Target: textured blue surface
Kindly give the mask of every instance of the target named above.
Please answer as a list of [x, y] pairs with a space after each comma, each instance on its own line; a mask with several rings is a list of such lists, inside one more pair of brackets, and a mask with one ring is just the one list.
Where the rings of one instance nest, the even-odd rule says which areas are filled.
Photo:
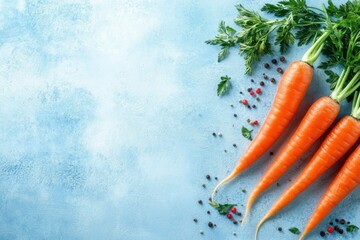
[[[303, 165], [297, 164], [280, 182], [280, 187], [273, 188], [257, 201], [248, 222], [241, 227], [216, 214], [207, 204], [207, 199], [215, 182], [214, 177], [209, 183], [205, 178], [206, 174], [223, 178], [230, 170], [249, 142], [241, 136], [240, 130], [248, 118], [263, 120], [270, 106], [276, 87], [270, 83], [266, 85], [257, 109], [250, 111], [238, 103], [239, 93], [251, 85], [250, 78], [244, 75], [243, 60], [232, 50], [229, 59], [220, 64], [216, 63], [217, 47], [206, 46], [203, 41], [215, 35], [218, 22], [223, 19], [230, 23], [236, 14], [234, 5], [240, 2], [256, 11], [266, 1], [205, 1], [97, 0], [35, 1], [0, 1], [0, 222], [0, 239], [119, 239], [123, 240], [196, 239], [253, 239], [254, 226], [274, 200], [289, 183], [287, 179], [294, 177]], [[260, 235], [261, 239], [297, 239], [286, 230], [293, 225], [302, 228], [335, 172], [334, 168], [286, 210], [264, 225]], [[218, 201], [238, 203], [240, 212], [249, 192], [269, 164], [271, 157], [266, 155], [240, 177], [221, 190]], [[327, 218], [344, 217], [360, 225], [358, 189]], [[321, 71], [316, 71], [314, 80], [294, 123], [299, 121], [310, 103], [320, 96], [329, 93]], [[226, 74], [233, 78], [233, 88], [230, 95], [220, 98], [216, 96], [216, 85], [220, 76]], [[294, 48], [287, 57], [288, 62], [300, 58], [306, 48]], [[256, 82], [260, 81], [263, 70], [260, 66], [253, 76]], [[207, 226], [208, 221], [214, 221], [218, 226], [211, 231]], [[214, 138], [211, 133], [222, 132], [223, 138]], [[279, 225], [285, 228], [284, 234], [275, 230]], [[342, 239], [359, 239], [359, 234], [352, 237], [348, 235]], [[320, 1], [308, 1], [319, 7]], [[197, 203], [200, 198], [206, 203], [202, 206]], [[316, 231], [308, 239], [317, 239]], [[192, 221], [195, 216], [200, 221], [196, 224]], [[277, 80], [279, 75], [269, 71]], [[199, 234], [200, 229], [205, 232], [204, 237]], [[236, 149], [232, 147], [233, 142], [239, 145]], [[344, 107], [342, 115], [350, 108]], [[274, 151], [282, 144], [280, 140]], [[234, 102], [234, 109], [228, 106]]]

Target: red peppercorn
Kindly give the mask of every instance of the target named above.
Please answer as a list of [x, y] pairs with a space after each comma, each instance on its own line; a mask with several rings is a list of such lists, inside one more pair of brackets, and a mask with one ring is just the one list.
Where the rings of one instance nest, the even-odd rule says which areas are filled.
[[262, 90], [261, 92], [261, 88], [257, 88], [256, 91], [257, 94], [261, 94]]
[[234, 213], [238, 212], [237, 211], [236, 207], [232, 207], [234, 208], [231, 208], [231, 212]]
[[242, 99], [242, 103], [245, 105], [248, 105], [248, 101], [245, 99], [243, 101]]
[[233, 217], [231, 213], [228, 213], [227, 216], [228, 219], [232, 219], [232, 217]]
[[256, 119], [254, 122], [253, 120], [253, 125], [258, 125], [258, 121]]
[[256, 93], [254, 91], [250, 91], [250, 95], [252, 96]]
[[333, 227], [328, 227], [327, 230], [327, 232], [331, 233], [335, 232], [334, 231]]

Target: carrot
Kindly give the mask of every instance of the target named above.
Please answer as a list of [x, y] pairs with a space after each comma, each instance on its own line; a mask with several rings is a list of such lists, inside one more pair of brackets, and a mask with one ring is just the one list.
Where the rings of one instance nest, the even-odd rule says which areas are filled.
[[300, 194], [304, 191], [324, 173], [332, 166], [343, 157], [348, 150], [356, 143], [360, 136], [360, 121], [358, 120], [360, 117], [360, 98], [357, 91], [355, 94], [352, 111], [351, 115], [343, 117], [330, 132], [305, 168], [293, 183], [279, 198], [259, 223], [256, 229], [256, 236], [262, 224], [271, 217], [281, 210], [297, 197]]
[[297, 161], [299, 157], [307, 151], [311, 146], [330, 126], [336, 118], [340, 110], [340, 105], [335, 101], [329, 97], [321, 97], [309, 109], [297, 129], [267, 170], [252, 192], [249, 198], [246, 209], [243, 221], [244, 222], [249, 212], [252, 205], [261, 192], [262, 192], [269, 187], [275, 182]]
[[280, 83], [271, 108], [262, 126], [253, 140], [246, 150], [244, 154], [240, 159], [232, 172], [216, 186], [212, 193], [211, 200], [213, 201], [214, 196], [219, 187], [233, 179], [258, 159], [271, 147], [284, 131], [294, 116], [311, 82], [313, 74], [313, 69], [312, 65], [318, 57], [322, 48], [324, 42], [329, 35], [329, 32], [324, 32], [322, 36], [314, 43], [304, 55], [302, 61], [296, 61], [292, 62], [282, 76]]
[[323, 196], [310, 219], [307, 224], [305, 229], [299, 239], [300, 240], [304, 239], [306, 235], [318, 225], [335, 207], [357, 187], [360, 183], [360, 144], [346, 161], [344, 165]]

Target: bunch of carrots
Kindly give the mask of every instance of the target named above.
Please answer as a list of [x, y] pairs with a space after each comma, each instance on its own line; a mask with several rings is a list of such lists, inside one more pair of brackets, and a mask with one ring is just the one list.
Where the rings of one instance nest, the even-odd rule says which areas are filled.
[[[295, 131], [280, 151], [250, 195], [243, 221], [246, 219], [254, 202], [262, 193], [279, 179], [330, 127], [335, 121], [340, 111], [340, 103], [346, 99], [352, 99], [352, 110], [350, 114], [342, 118], [330, 131], [316, 152], [302, 172], [288, 189], [278, 199], [257, 226], [255, 239], [262, 224], [289, 204], [300, 194], [304, 191], [355, 146], [360, 136], [360, 40], [360, 0], [349, 1], [338, 7], [329, 1], [328, 6], [318, 9], [307, 6], [305, 0], [285, 0], [275, 5], [266, 4], [263, 10], [282, 18], [274, 20], [266, 20], [257, 13], [247, 10], [241, 5], [237, 6], [240, 16], [234, 21], [244, 29], [237, 34], [232, 33], [232, 39], [239, 38], [231, 44], [239, 43], [240, 53], [245, 53], [245, 58], [249, 57], [246, 51], [249, 44], [254, 44], [253, 50], [259, 45], [257, 41], [249, 42], [244, 42], [245, 37], [252, 37], [249, 29], [263, 31], [262, 35], [268, 36], [275, 28], [284, 29], [276, 37], [275, 45], [280, 43], [281, 47], [295, 43], [280, 37], [289, 37], [293, 30], [301, 31], [304, 26], [312, 30], [314, 42], [300, 61], [292, 62], [282, 76], [279, 86], [272, 105], [262, 126], [229, 176], [223, 179], [215, 188], [211, 196], [211, 202], [221, 186], [235, 178], [259, 158], [274, 144], [291, 122], [299, 107], [311, 82], [314, 70], [313, 65], [322, 52], [329, 60], [321, 64], [322, 68], [329, 68], [339, 64], [344, 69], [339, 76], [327, 69], [332, 84], [332, 93], [328, 96], [321, 97], [312, 104]], [[358, 146], [346, 161], [344, 165], [324, 195], [300, 238], [301, 240], [324, 219], [332, 210], [336, 206], [360, 184], [360, 146]], [[251, 52], [256, 55], [250, 60], [258, 59], [265, 52]], [[286, 34], [282, 34], [289, 25], [292, 29]], [[266, 24], [272, 22], [274, 28], [267, 28]], [[247, 29], [247, 25], [251, 19], [252, 28]], [[269, 39], [262, 40], [265, 44], [270, 45]], [[298, 31], [295, 36], [304, 37]], [[307, 12], [310, 14], [299, 14], [299, 11]], [[303, 44], [311, 41], [301, 39]], [[226, 46], [224, 42], [220, 42], [222, 47]], [[287, 23], [293, 21], [291, 25]]]

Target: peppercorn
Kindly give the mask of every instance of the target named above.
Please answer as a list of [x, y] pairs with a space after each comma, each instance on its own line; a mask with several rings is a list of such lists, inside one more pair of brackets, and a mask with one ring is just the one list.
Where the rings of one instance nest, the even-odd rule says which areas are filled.
[[255, 99], [258, 101], [260, 101], [260, 98], [258, 97]]
[[209, 222], [208, 225], [211, 229], [212, 228], [214, 227], [214, 224], [211, 222]]
[[246, 193], [246, 189], [242, 189], [242, 192], [245, 193]]
[[275, 78], [271, 78], [270, 80], [272, 83], [276, 83], [276, 82]]
[[254, 79], [250, 79], [252, 80], [250, 81], [254, 83]]
[[333, 222], [328, 223], [332, 226], [333, 224]]
[[208, 212], [206, 213], [210, 215], [211, 212], [210, 211], [206, 211]]
[[341, 219], [340, 222], [340, 224], [344, 225], [345, 224], [345, 220], [343, 219]]
[[264, 86], [265, 84], [262, 80], [260, 83], [260, 86]]
[[327, 232], [332, 233], [334, 232], [334, 229], [332, 227], [328, 227], [327, 230]]
[[218, 133], [218, 136], [221, 137], [223, 136], [222, 133]]
[[280, 61], [284, 63], [286, 60], [284, 56], [281, 56], [280, 59]]
[[206, 188], [206, 185], [204, 184], [201, 185], [203, 186], [201, 187]]
[[335, 219], [335, 222], [339, 222], [339, 220], [337, 219]]
[[251, 106], [249, 105], [246, 106], [250, 109], [251, 109]]
[[276, 184], [278, 188], [280, 185], [280, 183], [278, 182]]
[[235, 225], [239, 223], [237, 221], [233, 221], [234, 226]]
[[250, 123], [252, 121], [249, 119], [247, 119], [247, 122]]
[[277, 64], [277, 60], [276, 59], [272, 59], [271, 61], [273, 64]]
[[320, 234], [321, 237], [324, 237], [326, 235], [324, 231], [321, 231]]
[[234, 107], [234, 105], [232, 104], [230, 104], [230, 107]]
[[341, 235], [342, 233], [343, 235], [344, 231], [343, 229], [339, 229], [338, 231]]
[[275, 153], [271, 152], [270, 151], [270, 155], [273, 155]]
[[241, 214], [243, 213], [239, 212], [236, 214], [241, 217], [243, 215]]
[[228, 150], [224, 149], [224, 152], [227, 153], [227, 151]]
[[264, 73], [263, 72], [263, 77], [264, 79], [268, 79], [268, 76]]
[[238, 93], [243, 94], [243, 92], [241, 91]]
[[203, 235], [204, 235], [204, 231], [201, 231], [200, 229], [200, 234]]
[[198, 222], [197, 218], [194, 218], [193, 220], [196, 224]]
[[206, 175], [206, 179], [209, 180], [211, 179], [210, 175]]
[[232, 144], [234, 145], [232, 146], [236, 148], [238, 146], [236, 144]]
[[280, 226], [278, 229], [279, 232], [282, 232], [282, 228]]
[[264, 66], [267, 70], [268, 69], [270, 68], [270, 65], [267, 63], [265, 63]]
[[197, 202], [201, 205], [204, 203], [202, 202], [204, 201], [200, 200]]
[[253, 103], [252, 108], [256, 108], [256, 105], [254, 104]]
[[247, 91], [250, 92], [252, 91], [252, 88], [248, 88]]
[[237, 114], [234, 114], [234, 117], [237, 117]]
[[283, 69], [281, 68], [277, 68], [277, 72], [282, 74], [283, 73]]
[[214, 178], [217, 182], [218, 178], [217, 177]]
[[348, 221], [347, 223], [349, 226], [350, 222], [350, 221]]
[[216, 133], [214, 132], [211, 134], [215, 137], [216, 137]]

